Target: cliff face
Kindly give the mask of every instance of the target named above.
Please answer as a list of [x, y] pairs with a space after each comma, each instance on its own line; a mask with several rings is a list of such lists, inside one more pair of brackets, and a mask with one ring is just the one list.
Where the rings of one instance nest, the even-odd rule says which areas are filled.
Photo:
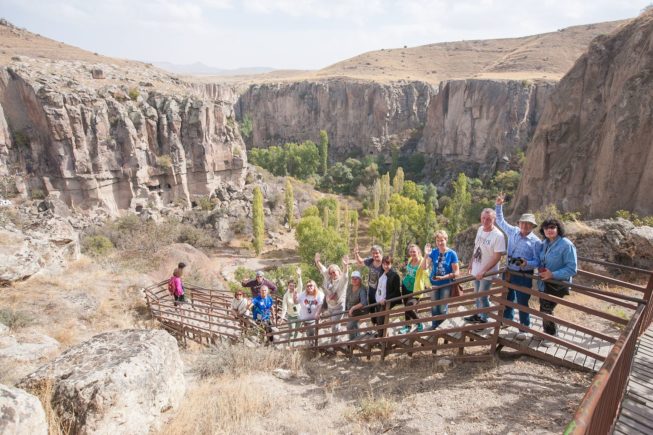
[[320, 130], [326, 130], [329, 136], [331, 154], [340, 157], [352, 154], [375, 154], [387, 149], [389, 144], [401, 144], [425, 123], [428, 104], [436, 90], [426, 83], [416, 82], [389, 85], [339, 79], [321, 81], [252, 85], [241, 96], [236, 107], [239, 120], [246, 115], [252, 118], [253, 130], [248, 143], [255, 147], [266, 147], [292, 141], [312, 140], [318, 143]]
[[561, 81], [547, 104], [530, 146], [517, 197], [516, 211], [535, 209], [543, 204], [554, 203], [563, 211], [581, 211], [584, 217], [601, 217], [613, 215], [616, 210], [625, 209], [645, 215], [653, 214], [653, 98], [653, 13], [647, 13], [611, 34], [594, 40], [587, 51]]
[[518, 150], [523, 150], [532, 136], [544, 106], [544, 101], [554, 87], [553, 83], [543, 82], [533, 83], [525, 81], [467, 80], [443, 82], [436, 96], [431, 99], [427, 113], [426, 121], [417, 150], [427, 155], [429, 173], [436, 174], [440, 177], [444, 174], [454, 175], [459, 171], [464, 171], [470, 175], [491, 175], [505, 158], [509, 158]]
[[177, 200], [189, 202], [193, 195], [206, 195], [222, 182], [243, 183], [244, 147], [234, 122], [233, 93], [215, 91], [221, 98], [183, 86], [177, 81], [151, 83], [144, 81], [122, 85], [112, 82], [111, 77], [130, 77], [130, 73], [110, 64], [93, 68], [80, 62], [51, 61], [23, 58], [0, 70], [0, 174], [20, 174], [16, 179], [19, 189], [27, 195], [41, 189], [45, 194], [59, 196], [70, 205], [82, 208], [102, 206], [112, 211], [162, 205]]
[[351, 155], [390, 154], [389, 144], [399, 146], [403, 155], [418, 151], [426, 155], [428, 177], [444, 185], [451, 175], [463, 170], [473, 176], [491, 174], [504, 156], [510, 157], [517, 149], [523, 149], [531, 137], [541, 113], [544, 99], [552, 91], [553, 83], [543, 82], [488, 80], [465, 80], [444, 82], [437, 88], [418, 82], [388, 85], [347, 80], [334, 80], [270, 85], [252, 85], [240, 98], [237, 105], [238, 117], [251, 116], [253, 127], [250, 144], [259, 147], [282, 144], [289, 141], [318, 140], [321, 128], [329, 134], [331, 157], [341, 157]]

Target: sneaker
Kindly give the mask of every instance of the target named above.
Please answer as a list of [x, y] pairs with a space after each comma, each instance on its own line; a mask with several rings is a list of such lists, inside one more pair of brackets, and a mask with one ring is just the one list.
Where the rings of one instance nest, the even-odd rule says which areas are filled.
[[419, 332], [423, 332], [424, 329], [422, 324], [420, 322], [417, 326], [416, 331]]
[[524, 332], [521, 331], [517, 333], [514, 338], [517, 340], [521, 341], [526, 340], [527, 336]]
[[406, 325], [402, 327], [399, 332], [401, 334], [406, 334], [410, 332], [411, 328], [409, 325]]
[[481, 318], [476, 314], [469, 316], [464, 318], [463, 320], [466, 322], [475, 323], [479, 322]]

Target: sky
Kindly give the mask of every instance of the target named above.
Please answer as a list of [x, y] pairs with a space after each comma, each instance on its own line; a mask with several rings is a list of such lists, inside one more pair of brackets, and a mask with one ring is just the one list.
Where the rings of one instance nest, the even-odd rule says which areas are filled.
[[568, 26], [624, 19], [636, 17], [652, 0], [344, 0], [39, 0], [0, 0], [0, 16], [17, 26], [59, 41], [108, 56], [151, 62], [163, 61], [178, 64], [202, 63], [216, 68], [267, 67], [278, 69], [319, 69], [368, 51], [449, 41], [514, 37], [554, 31]]

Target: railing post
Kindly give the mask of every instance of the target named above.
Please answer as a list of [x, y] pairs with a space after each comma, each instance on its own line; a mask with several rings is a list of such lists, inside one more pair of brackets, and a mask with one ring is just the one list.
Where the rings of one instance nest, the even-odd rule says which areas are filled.
[[490, 353], [493, 354], [496, 352], [499, 335], [502, 324], [503, 314], [505, 307], [504, 301], [507, 301], [507, 295], [508, 297], [510, 274], [507, 268], [504, 273], [504, 277], [502, 281], [502, 291], [501, 296], [498, 300], [500, 302], [498, 306], [496, 324], [495, 329], [492, 335], [492, 342], [490, 350]]
[[646, 302], [646, 307], [645, 309], [642, 323], [638, 332], [638, 336], [644, 333], [651, 323], [653, 316], [653, 304], [651, 299], [653, 291], [653, 273], [650, 273], [648, 281], [647, 286], [644, 292], [643, 298]]

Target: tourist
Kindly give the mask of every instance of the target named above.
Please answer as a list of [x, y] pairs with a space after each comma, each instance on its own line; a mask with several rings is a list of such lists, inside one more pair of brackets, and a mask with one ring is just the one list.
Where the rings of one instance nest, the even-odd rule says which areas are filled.
[[[325, 293], [326, 305], [326, 314], [332, 322], [340, 321], [345, 316], [346, 294], [348, 280], [349, 262], [349, 258], [346, 254], [342, 259], [343, 269], [341, 270], [336, 264], [332, 264], [327, 268], [321, 262], [320, 252], [317, 252], [314, 258], [316, 266], [323, 276], [323, 288]], [[340, 330], [340, 322], [331, 326], [331, 334], [337, 334]], [[334, 343], [338, 341], [338, 335], [333, 335], [330, 342]]]
[[274, 294], [277, 290], [277, 286], [271, 281], [264, 278], [264, 271], [257, 271], [254, 279], [246, 279], [241, 282], [242, 287], [250, 288], [252, 298], [253, 298], [259, 295], [261, 286], [265, 285], [268, 289], [270, 294]]
[[[570, 284], [577, 271], [577, 257], [575, 245], [565, 236], [565, 230], [562, 222], [554, 218], [550, 218], [541, 223], [540, 233], [545, 237], [540, 254], [540, 260], [539, 275], [542, 280], [539, 284], [541, 290], [546, 294], [562, 298], [569, 294], [569, 285], [559, 284], [548, 281], [550, 280], [563, 281]], [[552, 315], [557, 303], [540, 297], [540, 312]], [[553, 336], [557, 335], [557, 325], [552, 321], [543, 319], [543, 328], [545, 333]], [[543, 344], [551, 344], [547, 342]]]
[[349, 339], [352, 340], [356, 339], [359, 335], [357, 331], [359, 322], [355, 317], [364, 315], [367, 311], [366, 307], [368, 304], [367, 288], [362, 285], [361, 273], [358, 270], [351, 273], [351, 282], [347, 289], [346, 298], [346, 308], [349, 318], [347, 325], [347, 329], [349, 331]]
[[[306, 283], [305, 290], [299, 294], [296, 288], [293, 292], [293, 302], [300, 305], [299, 320], [305, 325], [315, 325], [317, 319], [319, 318], [324, 300], [324, 294], [318, 290], [317, 284], [312, 279]], [[311, 327], [306, 331], [306, 335], [311, 337], [316, 334], [316, 327]]]
[[[518, 226], [510, 225], [505, 221], [502, 208], [506, 197], [502, 193], [495, 200], [496, 222], [497, 226], [508, 236], [507, 255], [507, 270], [529, 275], [525, 276], [508, 273], [508, 282], [530, 289], [532, 288], [532, 273], [539, 263], [539, 258], [542, 242], [532, 231], [537, 225], [534, 215], [529, 213], [522, 214], [518, 221]], [[509, 288], [507, 296], [508, 301], [528, 307], [531, 294]], [[530, 328], [530, 316], [528, 312], [519, 310], [519, 323]], [[503, 318], [513, 321], [514, 307], [505, 306]], [[528, 338], [527, 333], [520, 331], [514, 336], [518, 341]]]
[[264, 329], [268, 337], [267, 341], [272, 342], [274, 338], [272, 334], [272, 320], [276, 314], [276, 308], [273, 299], [268, 294], [268, 287], [265, 285], [261, 285], [259, 289], [259, 295], [252, 299], [251, 307], [254, 321]]
[[[368, 269], [368, 278], [366, 286], [368, 290], [368, 304], [370, 312], [376, 312], [380, 310], [380, 308], [376, 303], [375, 297], [379, 279], [384, 272], [382, 265], [382, 260], [383, 252], [381, 247], [375, 244], [371, 249], [371, 256], [367, 258], [363, 259], [360, 255], [358, 247], [355, 247], [354, 253], [356, 257], [357, 264], [360, 266], [366, 266]], [[373, 324], [376, 324], [376, 319], [374, 316], [371, 320]]]
[[[451, 297], [452, 285], [447, 285], [460, 276], [459, 262], [457, 254], [455, 251], [447, 246], [448, 238], [447, 231], [441, 230], [435, 233], [436, 249], [432, 249], [430, 244], [425, 245], [425, 258], [423, 268], [431, 268], [430, 281], [431, 285], [441, 287], [431, 292], [431, 300], [436, 301]], [[431, 311], [432, 316], [445, 315], [448, 313], [448, 304], [432, 306]], [[437, 329], [444, 321], [444, 319], [432, 320], [431, 329]]]
[[[475, 279], [473, 282], [474, 288], [474, 292], [479, 296], [476, 300], [476, 308], [486, 308], [490, 306], [488, 295], [484, 294], [490, 290], [492, 282], [496, 275], [484, 276], [489, 272], [498, 272], [499, 268], [499, 261], [506, 251], [506, 246], [505, 238], [502, 232], [494, 225], [496, 214], [494, 210], [490, 208], [485, 208], [482, 212], [480, 218], [481, 222], [481, 226], [477, 231], [470, 268], [470, 273]], [[487, 323], [488, 313], [484, 312], [465, 317], [465, 321], [477, 323]]]
[[244, 317], [248, 314], [248, 310], [249, 304], [247, 299], [244, 295], [243, 290], [239, 290], [235, 292], [234, 298], [231, 303], [231, 312], [235, 317], [239, 319]]
[[[394, 306], [402, 303], [401, 299], [397, 299], [401, 296], [401, 280], [399, 275], [392, 267], [393, 260], [391, 256], [387, 255], [382, 258], [382, 265], [384, 272], [379, 279], [374, 301], [381, 307], [376, 311], [383, 311], [392, 309]], [[385, 315], [377, 316], [377, 325], [383, 325], [385, 322]], [[384, 327], [377, 336], [386, 336]]]
[[288, 280], [288, 288], [282, 300], [282, 309], [280, 317], [283, 320], [287, 322], [288, 328], [288, 332], [286, 340], [290, 339], [292, 333], [292, 340], [298, 337], [299, 317], [300, 305], [294, 302], [293, 294], [297, 290], [300, 294], [303, 290], [302, 279], [302, 272], [299, 266], [296, 271], [298, 278], [297, 283], [292, 279]]
[[177, 268], [174, 269], [173, 274], [168, 283], [168, 289], [171, 294], [174, 298], [174, 305], [177, 306], [181, 303], [186, 303], [185, 294], [185, 289], [182, 281], [182, 277], [186, 264], [182, 262], [179, 262]]
[[[417, 277], [421, 280], [422, 274], [418, 274], [422, 261], [421, 250], [417, 245], [411, 244], [408, 249], [409, 259], [406, 265], [406, 274], [403, 279], [401, 286], [402, 294], [404, 295], [403, 302], [405, 306], [412, 306], [418, 304], [418, 299], [413, 295], [414, 291], [422, 291], [424, 286], [417, 282]], [[419, 319], [417, 314], [414, 310], [410, 310], [404, 312], [404, 317], [405, 321]], [[401, 328], [400, 333], [408, 333], [411, 329], [411, 325], [408, 324]], [[420, 322], [415, 325], [417, 332], [423, 332], [423, 326]]]

